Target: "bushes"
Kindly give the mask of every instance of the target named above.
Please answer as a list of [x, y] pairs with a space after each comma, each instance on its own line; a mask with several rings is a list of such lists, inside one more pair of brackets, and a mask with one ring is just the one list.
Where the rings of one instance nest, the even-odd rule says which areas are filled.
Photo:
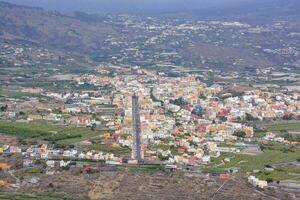
[[289, 153], [290, 152], [294, 153], [295, 151], [294, 147], [284, 147], [281, 151], [284, 153]]
[[171, 98], [170, 103], [175, 105], [179, 106], [183, 107], [182, 106], [186, 105], [186, 103], [183, 98], [184, 97], [180, 97], [180, 98], [174, 100], [172, 99]]
[[272, 183], [273, 182], [273, 178], [268, 177], [266, 180], [268, 183]]
[[246, 135], [247, 134], [243, 131], [236, 131], [233, 135], [237, 136], [238, 137], [244, 138]]
[[295, 141], [300, 142], [300, 136], [299, 135], [295, 135], [283, 132], [284, 133], [285, 133], [283, 136], [284, 139], [290, 141]]

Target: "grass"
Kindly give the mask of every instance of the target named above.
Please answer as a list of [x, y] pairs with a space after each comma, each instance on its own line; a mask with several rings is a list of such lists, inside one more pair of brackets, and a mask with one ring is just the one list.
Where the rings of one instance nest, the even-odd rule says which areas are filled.
[[[204, 169], [205, 171], [218, 172], [223, 172], [230, 168], [234, 167], [239, 168], [241, 173], [245, 173], [249, 172], [252, 173], [255, 169], [262, 170], [266, 165], [271, 164], [285, 162], [289, 162], [297, 160], [300, 156], [300, 148], [291, 148], [290, 146], [282, 145], [274, 145], [271, 150], [267, 148], [265, 149], [263, 154], [255, 155], [248, 155], [238, 154], [226, 153], [217, 158], [212, 158], [212, 164]], [[277, 173], [277, 171], [273, 173], [267, 174], [263, 178], [272, 177], [277, 178], [277, 180], [281, 180], [286, 177], [282, 176], [283, 173], [288, 174], [288, 171], [284, 170]], [[227, 162], [223, 165], [219, 165], [226, 156], [231, 158], [230, 162]], [[292, 149], [292, 151], [284, 151], [287, 149]]]
[[147, 173], [152, 174], [157, 173], [163, 170], [161, 168], [159, 165], [142, 165], [140, 166], [134, 167], [130, 167], [129, 170], [129, 172], [134, 173]]
[[[93, 131], [87, 128], [76, 128], [61, 126], [55, 126], [50, 124], [44, 123], [40, 123], [32, 122], [32, 123], [8, 121], [0, 121], [0, 132], [2, 133], [14, 135], [18, 137], [25, 138], [40, 138], [45, 140], [59, 142], [68, 143], [72, 143], [81, 141], [89, 139], [97, 136], [103, 133], [98, 131]], [[52, 132], [58, 132], [56, 134]]]

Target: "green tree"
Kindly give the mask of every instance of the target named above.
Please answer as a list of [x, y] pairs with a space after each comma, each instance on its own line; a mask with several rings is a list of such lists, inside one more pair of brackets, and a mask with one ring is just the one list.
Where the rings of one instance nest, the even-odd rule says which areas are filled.
[[8, 105], [4, 105], [6, 106], [1, 106], [0, 110], [3, 112], [6, 112], [8, 108]]
[[243, 131], [237, 131], [232, 135], [238, 136], [236, 137], [244, 138], [246, 135], [247, 134]]

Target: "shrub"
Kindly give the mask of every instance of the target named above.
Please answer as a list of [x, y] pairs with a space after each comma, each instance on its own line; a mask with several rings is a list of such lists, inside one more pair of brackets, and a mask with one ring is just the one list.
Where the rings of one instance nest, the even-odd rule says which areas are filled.
[[273, 178], [268, 177], [268, 178], [265, 180], [269, 183], [273, 182]]

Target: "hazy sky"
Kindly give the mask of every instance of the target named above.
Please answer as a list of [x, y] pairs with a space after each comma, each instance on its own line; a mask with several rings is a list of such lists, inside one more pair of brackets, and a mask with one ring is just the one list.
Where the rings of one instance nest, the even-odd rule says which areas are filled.
[[224, 6], [233, 3], [249, 1], [252, 0], [2, 0], [7, 2], [16, 3], [26, 5], [42, 7], [47, 9], [51, 9], [61, 11], [72, 11], [77, 10], [89, 12], [147, 12], [169, 12], [181, 10], [191, 10], [208, 7], [217, 6]]

